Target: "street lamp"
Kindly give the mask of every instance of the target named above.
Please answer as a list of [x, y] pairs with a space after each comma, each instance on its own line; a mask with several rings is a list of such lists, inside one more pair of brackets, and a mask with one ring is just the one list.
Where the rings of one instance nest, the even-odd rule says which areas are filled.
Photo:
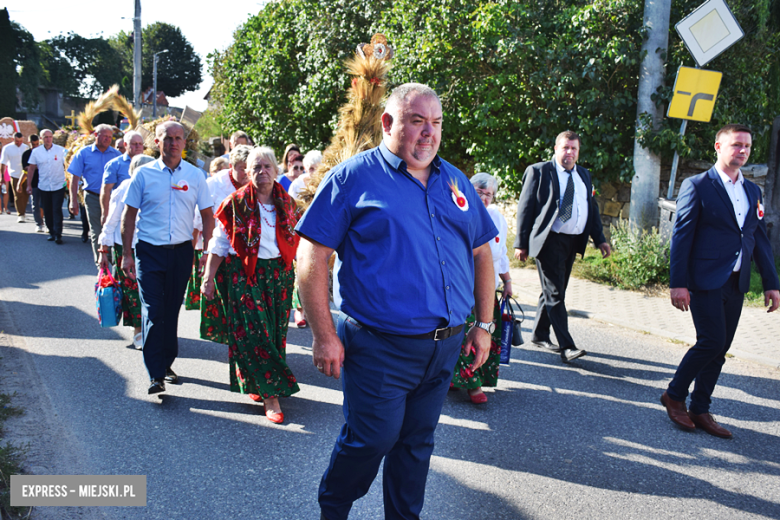
[[170, 50], [166, 49], [153, 54], [153, 118], [157, 118], [157, 71], [158, 55], [169, 52]]

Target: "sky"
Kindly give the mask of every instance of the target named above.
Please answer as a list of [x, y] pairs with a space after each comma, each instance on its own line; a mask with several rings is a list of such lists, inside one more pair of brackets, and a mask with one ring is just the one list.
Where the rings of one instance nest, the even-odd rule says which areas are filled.
[[[198, 90], [169, 100], [170, 105], [180, 107], [189, 106], [195, 110], [204, 111], [208, 103], [203, 99], [214, 82], [208, 73], [206, 58], [210, 52], [227, 48], [232, 42], [233, 31], [247, 19], [260, 11], [266, 1], [247, 1], [219, 2], [199, 0], [179, 1], [141, 0], [141, 19], [143, 27], [155, 22], [163, 22], [178, 26], [201, 59], [203, 80]], [[59, 34], [75, 33], [85, 37], [100, 37], [107, 38], [123, 30], [129, 32], [133, 30], [133, 21], [135, 0], [111, 0], [100, 2], [93, 0], [73, 0], [69, 2], [46, 0], [17, 0], [14, 4], [6, 5], [11, 20], [17, 22], [32, 34], [36, 41], [46, 40]]]

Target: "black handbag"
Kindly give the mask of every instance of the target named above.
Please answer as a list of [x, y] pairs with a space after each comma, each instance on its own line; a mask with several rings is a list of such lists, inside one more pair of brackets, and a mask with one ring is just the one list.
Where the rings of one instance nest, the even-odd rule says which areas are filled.
[[[512, 346], [519, 346], [523, 344], [521, 325], [525, 318], [523, 309], [514, 298], [510, 297], [506, 299], [507, 303], [506, 308], [507, 313], [513, 315], [513, 325]], [[519, 319], [516, 310], [519, 310], [520, 315]], [[511, 303], [514, 302], [514, 305]]]

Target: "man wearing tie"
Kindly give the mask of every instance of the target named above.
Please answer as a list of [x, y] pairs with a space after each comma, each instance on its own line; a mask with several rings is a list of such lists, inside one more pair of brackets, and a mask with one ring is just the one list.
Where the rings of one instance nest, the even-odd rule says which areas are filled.
[[[589, 238], [592, 237], [605, 258], [612, 252], [605, 238], [598, 209], [592, 197], [592, 186], [589, 170], [576, 165], [580, 148], [580, 138], [574, 131], [564, 131], [557, 136], [554, 149], [554, 159], [529, 166], [524, 173], [522, 189], [517, 209], [517, 233], [514, 245], [516, 258], [524, 262], [529, 256], [535, 258], [542, 289], [538, 304], [532, 335], [532, 344], [561, 354], [562, 361], [566, 363], [585, 355], [585, 351], [577, 348], [568, 330], [567, 313], [564, 302], [566, 289], [576, 254], [583, 255]], [[553, 344], [550, 339], [551, 325], [559, 345]]]
[[[708, 171], [685, 180], [681, 186], [677, 201], [677, 214], [671, 242], [670, 275], [670, 292], [672, 304], [683, 312], [690, 308], [697, 335], [697, 342], [685, 355], [661, 400], [671, 420], [682, 429], [690, 431], [700, 428], [709, 434], [723, 438], [730, 438], [732, 433], [717, 423], [709, 412], [711, 397], [739, 322], [745, 293], [750, 285], [751, 260], [755, 261], [761, 275], [765, 296], [765, 305], [771, 305], [767, 312], [773, 312], [780, 304], [780, 287], [766, 228], [761, 191], [756, 185], [743, 177], [740, 168], [748, 161], [752, 142], [752, 131], [744, 125], [729, 124], [723, 127], [716, 135], [715, 149], [718, 159], [714, 167]], [[691, 394], [690, 409], [685, 408], [690, 384], [695, 381], [694, 389]]]

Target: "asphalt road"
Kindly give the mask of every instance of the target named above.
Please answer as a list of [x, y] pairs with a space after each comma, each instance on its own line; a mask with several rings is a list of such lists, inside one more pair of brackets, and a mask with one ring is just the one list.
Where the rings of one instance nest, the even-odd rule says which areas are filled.
[[[318, 519], [316, 489], [342, 421], [340, 383], [319, 374], [311, 364], [310, 331], [290, 327], [288, 360], [302, 391], [282, 402], [287, 421], [279, 427], [266, 420], [259, 405], [229, 390], [226, 347], [197, 339], [199, 313], [181, 310], [180, 355], [174, 366], [184, 382], [160, 397], [146, 395], [148, 383], [140, 352], [131, 349], [131, 328], [100, 329], [96, 318], [93, 291], [95, 274], [89, 246], [79, 241], [80, 223], [66, 220], [63, 246], [47, 242], [31, 223], [17, 225], [15, 216], [1, 215], [0, 228], [0, 390], [17, 393], [14, 403], [25, 408], [26, 416], [9, 420], [8, 440], [29, 444], [27, 471], [37, 474], [146, 474], [149, 500], [146, 507], [36, 508], [33, 518], [211, 519], [215, 518]], [[780, 407], [778, 371], [730, 358], [714, 396], [713, 414], [735, 434], [732, 441], [676, 430], [657, 401], [685, 351], [682, 345], [594, 321], [571, 318], [572, 335], [589, 354], [571, 366], [562, 365], [557, 356], [532, 347], [513, 349], [511, 366], [501, 368], [501, 380], [485, 406], [471, 405], [464, 392], [450, 392], [445, 404], [429, 475], [423, 519], [553, 519], [780, 518]], [[378, 479], [367, 496], [355, 504], [351, 519], [382, 519], [382, 490]], [[534, 310], [525, 308], [530, 321]]]

